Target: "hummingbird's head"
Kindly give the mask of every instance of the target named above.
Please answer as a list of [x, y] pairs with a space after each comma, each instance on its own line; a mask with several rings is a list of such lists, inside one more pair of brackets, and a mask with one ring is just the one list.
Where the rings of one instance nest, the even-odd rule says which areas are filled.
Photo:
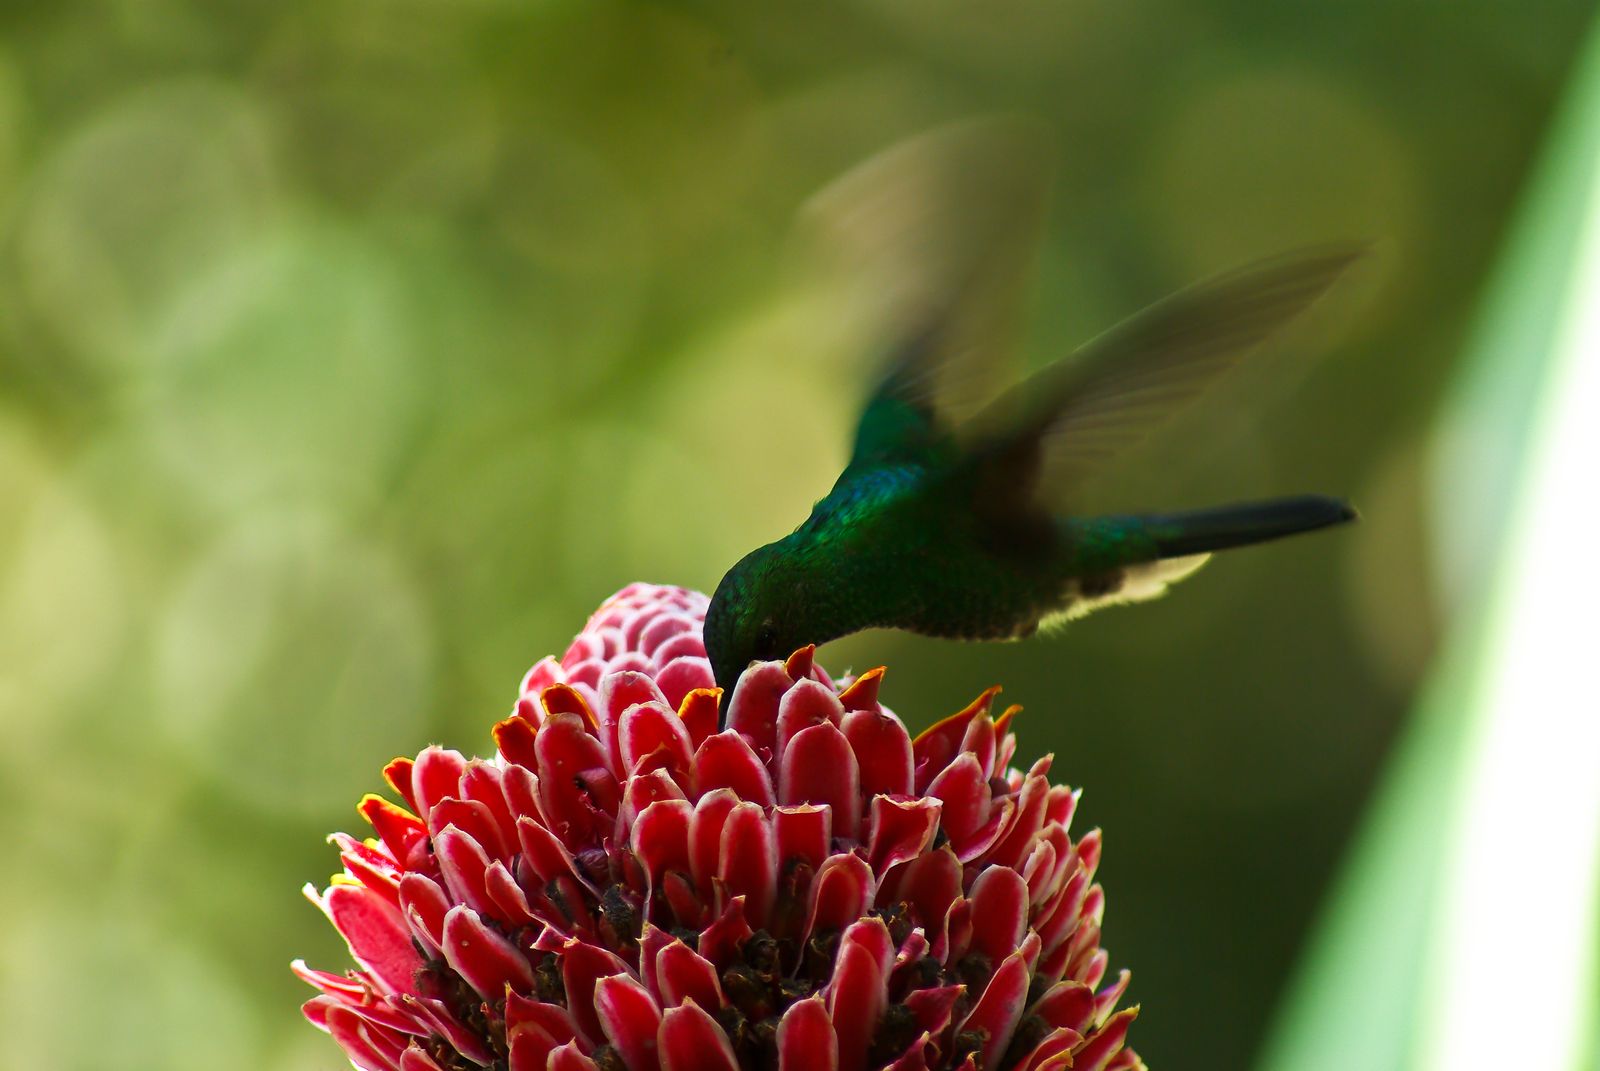
[[706, 651], [718, 685], [723, 689], [722, 708], [725, 715], [737, 678], [752, 662], [782, 659], [810, 641], [798, 631], [801, 622], [794, 606], [795, 584], [784, 581], [783, 556], [776, 543], [753, 551], [729, 570], [718, 585], [707, 610], [703, 634]]

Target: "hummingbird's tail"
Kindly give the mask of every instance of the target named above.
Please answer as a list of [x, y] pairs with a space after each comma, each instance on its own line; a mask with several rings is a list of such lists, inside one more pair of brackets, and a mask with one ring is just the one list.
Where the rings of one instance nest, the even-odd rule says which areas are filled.
[[1143, 516], [1145, 530], [1154, 543], [1161, 559], [1184, 557], [1264, 542], [1290, 535], [1329, 527], [1356, 519], [1357, 513], [1346, 501], [1325, 496], [1302, 495], [1257, 502], [1235, 504], [1177, 513]]

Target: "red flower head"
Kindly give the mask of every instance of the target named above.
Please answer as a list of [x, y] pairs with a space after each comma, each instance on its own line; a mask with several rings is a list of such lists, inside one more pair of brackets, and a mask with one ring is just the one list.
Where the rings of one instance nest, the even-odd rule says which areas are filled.
[[1144, 1067], [1123, 1041], [1137, 1009], [1114, 1012], [1129, 975], [1103, 986], [1108, 956], [1098, 946], [1105, 896], [1094, 882], [1100, 835], [1068, 836], [1077, 793], [1047, 781], [1048, 756], [1025, 771], [1014, 768], [1013, 708], [993, 717], [994, 689], [914, 739], [878, 699], [881, 668], [835, 684], [806, 650], [744, 672], [731, 699], [728, 729], [718, 732], [718, 696], [700, 637], [706, 597], [683, 589], [632, 585], [604, 604], [559, 662], [547, 658], [528, 672], [514, 714], [494, 727], [498, 755], [484, 761], [432, 746], [384, 771], [406, 807], [369, 795], [359, 807], [377, 838], [335, 837], [345, 869], [315, 900], [346, 939], [359, 970], [340, 975], [294, 966], [319, 992], [303, 1009], [365, 1071], [658, 1071], [937, 1069], [1128, 1071]]

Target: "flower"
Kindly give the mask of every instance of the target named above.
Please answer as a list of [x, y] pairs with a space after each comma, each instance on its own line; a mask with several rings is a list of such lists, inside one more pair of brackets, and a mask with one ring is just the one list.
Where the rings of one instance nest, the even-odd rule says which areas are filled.
[[388, 765], [385, 776], [406, 807], [369, 795], [358, 807], [377, 837], [333, 836], [345, 867], [325, 891], [306, 890], [344, 937], [360, 969], [341, 975], [293, 965], [319, 993], [303, 1009], [364, 1071], [618, 1071], [827, 1071], [979, 1069], [1130, 1071], [1144, 1066], [1123, 1040], [1138, 1009], [1115, 1010], [1129, 974], [1103, 985], [1108, 959], [1098, 945], [1105, 897], [1093, 878], [1102, 845], [1098, 831], [1068, 836], [1078, 793], [1047, 781], [1050, 757], [1013, 769], [1015, 706], [994, 717], [995, 688], [914, 739], [878, 699], [882, 668], [835, 684], [804, 648], [785, 661], [751, 665], [736, 684], [725, 731], [700, 634], [707, 598], [686, 589], [631, 585], [602, 605], [559, 662], [546, 658], [526, 674], [514, 714], [494, 727], [498, 755], [485, 761], [434, 746]]

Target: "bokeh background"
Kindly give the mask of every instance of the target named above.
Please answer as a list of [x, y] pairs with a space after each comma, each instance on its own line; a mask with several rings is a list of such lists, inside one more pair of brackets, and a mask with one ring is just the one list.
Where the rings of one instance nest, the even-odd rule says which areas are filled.
[[337, 967], [345, 950], [297, 889], [335, 866], [323, 833], [360, 825], [352, 807], [387, 759], [433, 741], [481, 752], [529, 663], [562, 647], [603, 597], [634, 578], [712, 588], [728, 563], [797, 523], [840, 468], [863, 383], [858, 356], [829, 350], [829, 310], [797, 295], [778, 266], [796, 205], [859, 159], [938, 122], [1001, 109], [1039, 116], [1058, 139], [1058, 175], [1023, 333], [1031, 359], [1045, 360], [1162, 293], [1240, 261], [1320, 238], [1381, 237], [1383, 261], [1316, 340], [1211, 398], [1134, 457], [1113, 489], [1122, 507], [1175, 507], [1296, 490], [1349, 494], [1365, 513], [1360, 527], [1225, 557], [1159, 605], [1105, 613], [1036, 643], [975, 647], [872, 633], [827, 648], [829, 666], [890, 664], [886, 699], [920, 728], [994, 683], [1024, 705], [1022, 749], [1085, 790], [1081, 818], [1106, 827], [1107, 947], [1134, 972], [1137, 1046], [1154, 1067], [1236, 1070], [1254, 1059], [1450, 613], [1429, 552], [1425, 447], [1488, 273], [1591, 17], [1589, 4], [1320, 4], [865, 1], [825, 4], [107, 0], [73, 4], [8, 1], [0, 13], [0, 800], [6, 819], [0, 882], [0, 1065], [39, 1071], [342, 1067], [335, 1047], [300, 1020], [291, 956]]

